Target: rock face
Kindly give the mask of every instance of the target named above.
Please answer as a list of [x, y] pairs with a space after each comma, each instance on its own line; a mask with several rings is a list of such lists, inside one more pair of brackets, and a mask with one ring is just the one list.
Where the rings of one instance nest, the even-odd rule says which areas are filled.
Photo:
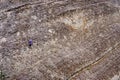
[[[5, 80], [120, 80], [120, 0], [0, 0], [0, 67], [1, 71], [5, 74]], [[28, 47], [28, 42], [29, 38], [33, 40], [33, 44], [31, 48]]]

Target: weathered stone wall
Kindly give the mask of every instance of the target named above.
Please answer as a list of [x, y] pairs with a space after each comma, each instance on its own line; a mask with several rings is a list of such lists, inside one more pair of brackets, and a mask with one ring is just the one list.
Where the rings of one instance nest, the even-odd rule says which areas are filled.
[[[120, 0], [0, 0], [0, 68], [5, 75], [5, 80], [119, 80], [120, 78]], [[28, 42], [29, 38], [33, 40], [33, 44], [32, 48], [28, 48]]]

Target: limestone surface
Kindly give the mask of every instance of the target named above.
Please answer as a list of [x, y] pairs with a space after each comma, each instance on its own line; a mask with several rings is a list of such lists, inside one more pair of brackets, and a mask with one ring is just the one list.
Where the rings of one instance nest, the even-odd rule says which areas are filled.
[[[11, 80], [120, 80], [120, 0], [0, 0], [0, 71], [2, 72], [2, 76], [0, 73], [0, 79]], [[33, 44], [30, 48], [28, 42], [32, 38]]]

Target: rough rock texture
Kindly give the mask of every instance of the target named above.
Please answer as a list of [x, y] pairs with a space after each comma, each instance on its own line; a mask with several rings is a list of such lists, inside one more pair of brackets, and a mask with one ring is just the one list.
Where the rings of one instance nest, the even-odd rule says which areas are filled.
[[[120, 0], [0, 0], [0, 68], [5, 75], [5, 80], [120, 80]], [[32, 48], [28, 48], [28, 40], [33, 38], [33, 44]]]

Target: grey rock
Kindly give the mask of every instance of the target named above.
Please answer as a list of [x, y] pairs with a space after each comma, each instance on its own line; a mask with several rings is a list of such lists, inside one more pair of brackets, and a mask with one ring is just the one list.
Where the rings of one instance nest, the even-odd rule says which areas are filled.
[[[1, 0], [0, 3], [0, 68], [6, 76], [6, 80], [119, 80], [120, 78], [120, 4], [120, 0], [7, 0]], [[33, 40], [33, 45], [29, 49], [28, 42], [29, 38]]]

